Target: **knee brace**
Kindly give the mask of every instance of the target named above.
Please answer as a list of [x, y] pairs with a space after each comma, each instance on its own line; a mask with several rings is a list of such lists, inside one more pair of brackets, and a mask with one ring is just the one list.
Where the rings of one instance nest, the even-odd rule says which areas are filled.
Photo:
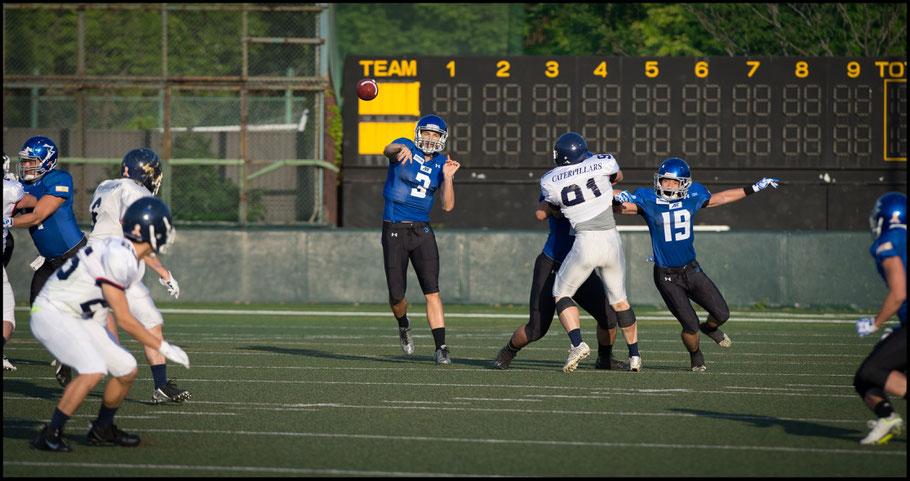
[[559, 300], [556, 304], [556, 309], [557, 315], [561, 314], [565, 309], [572, 307], [577, 307], [574, 301], [569, 297], [564, 297]]
[[633, 326], [636, 322], [636, 318], [634, 313], [631, 308], [626, 310], [616, 312], [617, 322], [620, 328], [625, 328]]

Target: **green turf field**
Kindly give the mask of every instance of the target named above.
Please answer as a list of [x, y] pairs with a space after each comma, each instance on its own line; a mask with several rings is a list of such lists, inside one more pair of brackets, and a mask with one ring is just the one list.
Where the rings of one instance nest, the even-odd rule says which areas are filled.
[[[49, 364], [53, 357], [30, 335], [26, 310], [17, 311], [18, 329], [3, 350], [19, 370], [3, 374], [3, 476], [671, 476], [907, 476], [906, 433], [883, 446], [859, 446], [872, 416], [852, 389], [852, 376], [879, 336], [857, 339], [853, 323], [859, 315], [786, 311], [735, 312], [725, 329], [734, 345], [726, 350], [701, 336], [708, 372], [692, 373], [679, 336], [679, 326], [666, 311], [637, 309], [643, 369], [638, 373], [593, 370], [596, 347], [593, 319], [582, 317], [583, 333], [593, 352], [573, 374], [560, 372], [570, 343], [557, 319], [546, 338], [521, 350], [508, 371], [492, 370], [492, 360], [517, 326], [526, 322], [524, 306], [446, 306], [447, 334], [453, 365], [435, 366], [433, 340], [419, 304], [410, 310], [417, 352], [405, 357], [399, 347], [395, 322], [385, 306], [274, 306], [163, 304], [166, 338], [190, 354], [191, 370], [170, 364], [167, 373], [194, 395], [185, 405], [151, 405], [153, 383], [140, 345], [121, 332], [125, 345], [139, 359], [139, 375], [115, 421], [120, 428], [143, 437], [139, 448], [97, 447], [86, 443], [87, 424], [98, 414], [102, 382], [65, 426], [72, 453], [37, 452], [28, 447], [41, 425], [47, 422], [61, 393]], [[626, 360], [626, 345], [620, 333], [614, 348], [618, 358]], [[894, 398], [895, 410], [907, 419], [906, 401]]]

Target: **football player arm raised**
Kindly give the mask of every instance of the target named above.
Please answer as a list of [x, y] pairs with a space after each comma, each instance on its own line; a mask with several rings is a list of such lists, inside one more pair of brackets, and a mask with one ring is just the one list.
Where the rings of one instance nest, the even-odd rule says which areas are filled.
[[730, 203], [740, 200], [746, 197], [746, 195], [743, 188], [737, 188], [733, 189], [728, 189], [712, 195], [705, 207], [711, 208]]
[[[65, 198], [48, 195], [44, 195], [34, 203], [32, 212], [14, 217], [12, 227], [21, 228], [30, 227], [41, 223], [50, 216], [65, 202]], [[17, 208], [29, 207], [21, 203], [28, 197], [35, 198], [27, 193], [17, 205]]]
[[716, 194], [712, 195], [705, 207], [714, 207], [741, 200], [747, 196], [760, 191], [770, 186], [776, 189], [778, 186], [778, 179], [770, 178], [764, 178], [753, 184], [743, 188], [729, 189]]
[[460, 167], [460, 163], [447, 156], [447, 159], [443, 168], [443, 175], [444, 177], [443, 184], [440, 186], [442, 190], [442, 209], [447, 212], [454, 209], [455, 199], [453, 182], [455, 173]]
[[407, 146], [397, 143], [391, 143], [384, 148], [383, 154], [393, 162], [398, 162], [405, 161], [405, 163], [409, 162], [413, 159], [413, 154]]
[[893, 256], [886, 259], [881, 263], [885, 278], [887, 279], [888, 291], [882, 306], [874, 318], [874, 323], [877, 328], [882, 326], [886, 321], [897, 313], [906, 298], [906, 272], [901, 258], [897, 256]]
[[625, 214], [638, 214], [638, 206], [632, 202], [623, 202], [623, 200], [631, 195], [631, 191], [619, 191], [614, 193], [614, 204], [613, 209], [614, 213]]

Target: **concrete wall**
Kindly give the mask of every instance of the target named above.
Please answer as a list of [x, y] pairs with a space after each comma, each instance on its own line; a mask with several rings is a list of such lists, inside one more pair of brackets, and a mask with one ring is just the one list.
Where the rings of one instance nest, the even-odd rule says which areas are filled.
[[[196, 302], [387, 303], [379, 229], [271, 230], [203, 229], [178, 226], [177, 242], [172, 253], [162, 257], [181, 285], [181, 301]], [[698, 260], [732, 307], [744, 307], [763, 302], [773, 306], [839, 306], [877, 309], [885, 296], [885, 287], [868, 252], [872, 236], [863, 232], [738, 232], [696, 232]], [[546, 240], [546, 231], [487, 231], [444, 229], [436, 231], [441, 260], [440, 289], [444, 302], [482, 304], [527, 304], [533, 265]], [[622, 232], [627, 269], [627, 292], [632, 305], [663, 305], [652, 281], [652, 264], [644, 260], [652, 252], [648, 232]], [[16, 248], [7, 270], [17, 300], [27, 300], [32, 271], [27, 265], [38, 255], [27, 232], [15, 228]], [[148, 269], [145, 280], [157, 302], [173, 300]], [[408, 299], [413, 303], [424, 303], [417, 279], [410, 268], [408, 280]]]

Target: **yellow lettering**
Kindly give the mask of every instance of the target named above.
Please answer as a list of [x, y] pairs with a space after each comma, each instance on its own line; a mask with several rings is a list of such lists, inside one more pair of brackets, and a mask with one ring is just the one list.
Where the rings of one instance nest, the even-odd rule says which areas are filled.
[[889, 64], [889, 73], [892, 78], [900, 78], [904, 76], [904, 65], [900, 62], [893, 62]]
[[388, 76], [386, 69], [387, 69], [388, 61], [384, 60], [376, 60], [374, 66], [374, 76], [379, 77], [384, 77]]
[[885, 76], [885, 67], [888, 66], [889, 62], [885, 61], [876, 61], [874, 64], [880, 68], [880, 77], [884, 78]]
[[370, 67], [373, 65], [374, 61], [370, 60], [360, 60], [359, 63], [363, 68], [363, 76], [366, 77], [371, 77], [370, 71]]
[[409, 61], [401, 61], [401, 75], [404, 76], [417, 77], [417, 60], [411, 60]]
[[400, 76], [401, 74], [399, 61], [394, 60], [392, 61], [391, 62], [390, 67], [388, 71], [388, 76]]

